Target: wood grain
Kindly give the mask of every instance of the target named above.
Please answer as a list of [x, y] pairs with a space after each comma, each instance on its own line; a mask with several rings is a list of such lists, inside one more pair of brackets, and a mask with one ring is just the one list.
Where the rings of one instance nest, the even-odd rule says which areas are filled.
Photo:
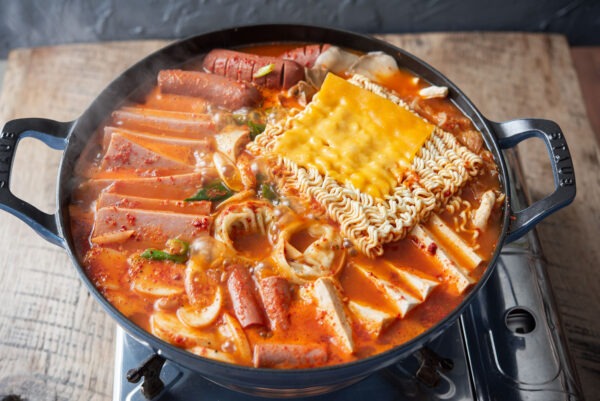
[[588, 117], [596, 136], [596, 138], [600, 143], [600, 97], [597, 95], [600, 94], [600, 47], [577, 47], [571, 49], [571, 55], [578, 75], [582, 93], [586, 106]]
[[[523, 117], [547, 118], [558, 122], [566, 134], [575, 165], [579, 192], [574, 204], [541, 223], [538, 230], [549, 264], [550, 277], [588, 400], [600, 393], [600, 322], [598, 318], [600, 284], [596, 270], [600, 249], [597, 245], [600, 217], [600, 196], [599, 151], [588, 121], [566, 41], [561, 36], [526, 34], [460, 34], [386, 35], [382, 37], [426, 60], [456, 82], [488, 118], [498, 121]], [[5, 213], [0, 213], [0, 302], [4, 306], [0, 314], [0, 397], [13, 393], [32, 400], [106, 400], [110, 398], [112, 378], [114, 323], [88, 295], [63, 251], [46, 243], [21, 222]], [[103, 87], [124, 68], [165, 42], [124, 42], [89, 45], [77, 45], [14, 51], [9, 58], [0, 105], [0, 123], [19, 117], [32, 116], [66, 120], [76, 118]], [[46, 210], [54, 209], [54, 183], [58, 161], [57, 153], [32, 140], [21, 145], [15, 166], [16, 193]], [[546, 152], [537, 141], [529, 140], [519, 146], [533, 199], [539, 199], [550, 191], [552, 183]]]

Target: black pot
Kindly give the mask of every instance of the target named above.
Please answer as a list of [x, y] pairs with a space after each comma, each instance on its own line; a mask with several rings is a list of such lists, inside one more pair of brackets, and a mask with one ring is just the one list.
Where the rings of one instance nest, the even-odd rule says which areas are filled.
[[[367, 36], [326, 28], [297, 25], [260, 25], [229, 29], [200, 35], [174, 43], [148, 56], [126, 71], [108, 86], [76, 121], [64, 123], [34, 118], [13, 120], [6, 124], [0, 137], [0, 208], [18, 217], [47, 240], [66, 249], [81, 278], [90, 291], [110, 315], [130, 334], [153, 348], [164, 357], [192, 370], [217, 383], [232, 389], [258, 395], [282, 397], [315, 395], [335, 390], [359, 381], [369, 375], [406, 357], [440, 334], [453, 323], [477, 294], [494, 270], [496, 261], [503, 244], [514, 240], [530, 230], [537, 222], [573, 201], [576, 192], [573, 166], [564, 136], [557, 124], [549, 120], [524, 119], [498, 123], [487, 120], [455, 85], [433, 68], [410, 54], [387, 43]], [[382, 51], [395, 57], [400, 66], [413, 72], [432, 84], [449, 87], [449, 97], [473, 122], [481, 132], [499, 167], [501, 184], [506, 195], [501, 233], [496, 250], [485, 273], [459, 306], [435, 326], [410, 341], [383, 353], [354, 362], [324, 368], [288, 370], [258, 369], [228, 364], [196, 356], [160, 340], [132, 323], [103, 297], [88, 278], [75, 254], [68, 209], [73, 183], [74, 166], [85, 145], [95, 131], [113, 111], [129, 98], [143, 93], [154, 84], [158, 70], [175, 67], [214, 48], [242, 46], [285, 41], [329, 43], [365, 52]], [[22, 137], [35, 137], [55, 149], [64, 150], [60, 166], [57, 193], [58, 211], [54, 214], [47, 214], [13, 195], [9, 189], [11, 166], [17, 143]], [[510, 185], [502, 150], [514, 146], [521, 141], [533, 136], [541, 138], [547, 145], [555, 183], [555, 191], [545, 198], [520, 211], [511, 210]]]

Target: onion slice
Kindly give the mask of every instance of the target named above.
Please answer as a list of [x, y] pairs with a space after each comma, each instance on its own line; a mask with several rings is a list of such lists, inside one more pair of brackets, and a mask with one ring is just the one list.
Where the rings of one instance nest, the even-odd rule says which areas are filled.
[[178, 318], [185, 324], [191, 327], [199, 328], [207, 326], [214, 322], [219, 315], [222, 307], [222, 293], [220, 287], [216, 287], [216, 291], [214, 299], [212, 303], [205, 307], [199, 308], [191, 305], [179, 308], [177, 311]]

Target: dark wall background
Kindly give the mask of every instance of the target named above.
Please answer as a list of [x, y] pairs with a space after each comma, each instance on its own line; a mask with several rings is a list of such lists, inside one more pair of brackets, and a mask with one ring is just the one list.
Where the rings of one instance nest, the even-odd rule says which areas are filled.
[[179, 1], [131, 0], [0, 0], [0, 58], [5, 57], [11, 48], [79, 42], [152, 38], [175, 39], [206, 31], [235, 25], [274, 22], [289, 22], [327, 25], [364, 32], [388, 33], [393, 32], [464, 31], [472, 30], [554, 32], [565, 34], [572, 45], [600, 45], [600, 0], [360, 0], [183, 0]]

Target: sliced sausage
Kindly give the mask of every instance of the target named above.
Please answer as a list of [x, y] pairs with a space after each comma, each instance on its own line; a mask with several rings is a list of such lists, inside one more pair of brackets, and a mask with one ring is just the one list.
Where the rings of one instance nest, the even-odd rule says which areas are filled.
[[308, 68], [312, 68], [314, 65], [316, 60], [322, 52], [326, 51], [331, 45], [329, 44], [314, 44], [312, 45], [307, 45], [295, 48], [284, 53], [280, 57], [283, 59], [292, 60], [296, 62], [304, 67]]
[[327, 350], [325, 345], [317, 344], [306, 345], [302, 344], [289, 344], [267, 343], [261, 343], [254, 346], [253, 363], [255, 367], [300, 368], [305, 368], [319, 366], [323, 364], [327, 361]]
[[261, 96], [258, 90], [247, 83], [238, 81], [224, 76], [195, 71], [175, 70], [161, 70], [158, 75], [158, 86], [162, 92], [203, 98], [216, 105], [229, 110], [235, 110], [245, 107], [256, 107], [261, 101]]
[[235, 315], [240, 323], [245, 328], [254, 325], [261, 325], [264, 323], [263, 314], [254, 294], [254, 283], [247, 268], [240, 266], [235, 266], [231, 272], [228, 279], [227, 284]]
[[270, 326], [273, 331], [279, 329], [286, 330], [289, 328], [289, 307], [291, 300], [291, 295], [288, 282], [285, 278], [277, 276], [271, 276], [259, 280], [259, 291], [261, 296], [265, 311], [270, 322]]
[[[207, 54], [203, 62], [204, 69], [215, 74], [228, 77], [232, 79], [255, 83], [257, 85], [275, 89], [288, 89], [304, 78], [304, 70], [302, 66], [294, 61], [273, 57], [261, 56], [229, 50], [219, 49], [215, 49]], [[272, 71], [263, 76], [255, 77], [260, 68], [273, 64]]]

